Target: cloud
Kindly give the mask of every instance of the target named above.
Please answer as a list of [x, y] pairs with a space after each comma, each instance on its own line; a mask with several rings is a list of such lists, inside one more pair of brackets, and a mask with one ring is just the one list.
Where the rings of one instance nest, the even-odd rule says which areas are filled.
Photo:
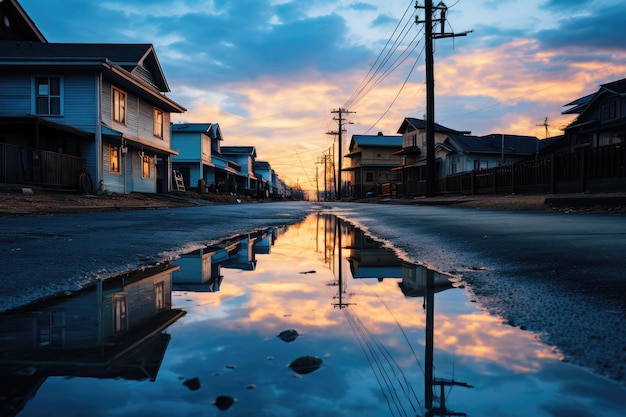
[[[569, 48], [586, 49], [617, 50], [626, 51], [626, 45], [623, 41], [626, 36], [626, 25], [624, 25], [624, 15], [626, 15], [626, 3], [621, 1], [610, 5], [600, 4], [595, 3], [590, 7], [583, 9], [576, 9], [580, 12], [572, 15], [567, 15], [558, 21], [558, 27], [539, 31], [535, 34], [546, 48]], [[559, 1], [553, 0], [549, 2], [552, 6], [561, 5]]]

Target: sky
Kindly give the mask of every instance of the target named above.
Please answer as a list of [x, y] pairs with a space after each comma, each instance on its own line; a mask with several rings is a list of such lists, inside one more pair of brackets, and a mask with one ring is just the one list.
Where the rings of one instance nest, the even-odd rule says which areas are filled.
[[[174, 123], [188, 122], [219, 123], [224, 139], [223, 146], [255, 146], [258, 160], [268, 161], [285, 183], [315, 190], [317, 172], [320, 176], [323, 157], [338, 146], [336, 114], [331, 112], [342, 107], [354, 113], [345, 114], [341, 147], [345, 155], [352, 135], [371, 134], [396, 135], [405, 117], [425, 118], [426, 104], [423, 24], [415, 24], [417, 12], [423, 21], [425, 11], [415, 8], [414, 0], [99, 0], [20, 0], [20, 3], [49, 42], [103, 43], [153, 43], [171, 91], [167, 95], [188, 110], [172, 118]], [[558, 135], [574, 116], [561, 114], [565, 104], [598, 90], [599, 85], [626, 77], [626, 1], [616, 0], [447, 0], [445, 32], [468, 35], [435, 40], [435, 122], [453, 129], [479, 135], [498, 133], [536, 136], [541, 139]]]

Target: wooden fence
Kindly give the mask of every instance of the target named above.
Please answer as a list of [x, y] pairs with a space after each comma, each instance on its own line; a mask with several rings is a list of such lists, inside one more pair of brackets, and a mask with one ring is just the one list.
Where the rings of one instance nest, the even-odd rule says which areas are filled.
[[80, 180], [84, 165], [83, 158], [53, 152], [0, 143], [0, 183], [11, 184], [25, 184], [57, 188], [80, 189]]
[[[437, 179], [435, 188], [437, 194], [470, 194], [551, 193], [578, 192], [610, 192], [626, 190], [626, 148], [622, 145], [611, 145], [593, 149], [582, 149], [575, 152], [538, 160], [520, 162], [510, 165], [483, 170], [461, 173]], [[426, 195], [426, 181], [408, 183], [393, 183], [379, 184], [378, 195], [390, 197]]]

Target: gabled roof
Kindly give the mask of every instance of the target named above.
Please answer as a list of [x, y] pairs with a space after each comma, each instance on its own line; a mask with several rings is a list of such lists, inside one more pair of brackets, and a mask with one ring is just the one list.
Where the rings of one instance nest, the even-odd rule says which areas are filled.
[[8, 40], [32, 42], [48, 42], [30, 17], [16, 0], [5, 0], [0, 2], [0, 40]]
[[215, 123], [179, 123], [171, 125], [171, 129], [172, 133], [187, 133], [196, 134], [200, 133], [208, 135], [210, 138], [214, 139], [223, 140], [219, 124]]
[[[412, 127], [409, 131], [418, 130], [426, 130], [427, 121], [422, 119], [406, 117], [397, 132], [401, 134], [407, 130], [407, 128]], [[446, 133], [459, 134], [470, 133], [466, 132], [457, 131], [435, 123], [435, 132]]]
[[562, 111], [562, 114], [581, 114], [587, 110], [593, 102], [597, 100], [602, 95], [606, 93], [617, 95], [626, 95], [626, 78], [612, 82], [600, 85], [600, 87], [596, 92], [583, 97], [564, 105], [564, 107], [574, 106]]
[[467, 153], [494, 154], [501, 154], [504, 143], [504, 154], [530, 155], [535, 153], [540, 143], [536, 137], [504, 134], [492, 134], [484, 136], [450, 135], [443, 144], [446, 149], [453, 149], [458, 152]]
[[402, 146], [402, 136], [385, 136], [380, 134], [378, 135], [353, 135], [351, 140], [350, 147], [351, 150], [356, 144], [360, 147], [398, 147], [398, 148]]
[[220, 153], [223, 155], [227, 154], [230, 155], [248, 155], [256, 158], [256, 151], [254, 147], [250, 146], [222, 146], [220, 149]]
[[42, 63], [59, 66], [63, 65], [76, 64], [82, 61], [95, 62], [109, 62], [150, 83], [161, 92], [170, 92], [169, 88], [152, 44], [108, 44], [100, 43], [96, 44], [76, 43], [43, 43], [12, 41], [0, 41], [0, 60], [7, 63], [14, 62], [23, 65]]
[[254, 163], [254, 167], [255, 169], [264, 170], [270, 170], [271, 168], [271, 166], [269, 162], [263, 161], [255, 161]]

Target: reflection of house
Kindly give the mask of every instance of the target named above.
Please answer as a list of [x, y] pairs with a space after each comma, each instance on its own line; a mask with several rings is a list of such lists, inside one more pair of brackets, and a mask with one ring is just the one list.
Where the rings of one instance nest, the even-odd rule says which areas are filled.
[[272, 229], [265, 231], [259, 232], [230, 239], [223, 243], [194, 251], [180, 256], [174, 263], [180, 267], [173, 275], [173, 289], [177, 291], [210, 292], [219, 292], [223, 279], [222, 268], [250, 271], [256, 268], [256, 254], [269, 254], [276, 238], [277, 230]]
[[171, 309], [171, 276], [175, 268], [166, 264], [161, 266], [102, 281], [98, 285], [71, 296], [47, 301], [2, 314], [0, 322], [0, 339], [5, 341], [0, 349], [0, 377], [4, 397], [12, 400], [11, 404], [2, 403], [3, 412], [10, 408], [16, 414], [49, 376], [62, 376], [104, 378], [121, 378], [135, 380], [155, 380], [170, 337], [161, 332], [183, 315], [184, 311]]
[[[2, 127], [1, 143], [0, 181], [74, 188], [82, 187], [83, 191], [107, 190], [119, 193], [167, 191], [170, 185], [171, 156], [176, 153], [170, 146], [170, 113], [184, 113], [184, 108], [164, 95], [169, 88], [153, 47], [149, 44], [107, 44], [49, 43], [43, 38], [18, 30], [8, 34], [3, 29], [0, 33], [0, 121]], [[10, 10], [12, 5], [23, 13], [14, 14], [16, 27], [20, 28], [30, 21], [15, 1], [4, 1], [1, 6]], [[82, 167], [86, 169], [90, 177], [80, 176]]]
[[221, 155], [220, 151], [223, 138], [219, 125], [215, 123], [183, 123], [171, 125], [172, 139], [172, 146], [179, 154], [172, 158], [173, 168], [181, 173], [186, 187], [195, 187], [199, 185], [199, 180], [203, 180], [208, 189], [212, 191], [230, 192], [235, 190], [235, 177], [239, 171], [239, 165]]
[[229, 244], [212, 246], [181, 255], [175, 262], [181, 268], [173, 274], [173, 289], [178, 291], [211, 292], [219, 291], [223, 278], [221, 271], [222, 263], [226, 261], [230, 256], [238, 250], [239, 246], [238, 242], [234, 242]]
[[353, 135], [349, 147], [349, 152], [344, 156], [350, 160], [348, 167], [344, 168], [344, 181], [348, 186], [348, 195], [359, 198], [365, 197], [367, 193], [376, 194], [376, 184], [392, 182], [398, 180], [399, 174], [392, 172], [392, 168], [397, 167], [401, 161], [396, 152], [400, 150], [402, 145], [402, 136], [384, 136], [380, 131], [377, 135]]
[[565, 128], [565, 143], [569, 151], [573, 151], [583, 148], [595, 148], [603, 146], [623, 144], [626, 136], [626, 78], [609, 83], [604, 84], [594, 93], [578, 99], [566, 104], [563, 114], [577, 114], [578, 116], [570, 125]]
[[413, 264], [408, 264], [403, 270], [403, 279], [398, 284], [404, 295], [408, 297], [422, 297], [426, 295], [428, 275], [433, 273], [433, 291], [435, 293], [449, 289], [453, 287], [450, 277], [441, 273], [434, 271], [422, 266]]

